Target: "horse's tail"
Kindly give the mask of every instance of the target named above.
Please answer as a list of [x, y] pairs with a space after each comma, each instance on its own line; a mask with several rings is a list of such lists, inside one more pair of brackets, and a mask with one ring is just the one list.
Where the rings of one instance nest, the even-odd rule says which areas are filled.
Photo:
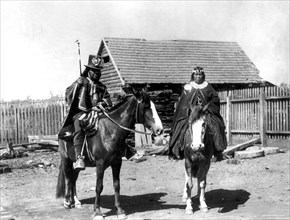
[[57, 185], [56, 190], [56, 198], [60, 198], [65, 196], [65, 179], [64, 166], [63, 161], [61, 158], [61, 163], [59, 167], [59, 172]]

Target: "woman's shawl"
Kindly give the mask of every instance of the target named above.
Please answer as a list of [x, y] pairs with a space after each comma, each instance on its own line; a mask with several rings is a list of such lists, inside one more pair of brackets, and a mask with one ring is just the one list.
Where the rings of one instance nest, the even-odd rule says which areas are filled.
[[[179, 101], [177, 105], [176, 110], [174, 114], [171, 129], [171, 135], [169, 146], [169, 156], [176, 157], [182, 159], [183, 157], [184, 139], [184, 135], [188, 127], [188, 117], [190, 113], [189, 105], [199, 105], [207, 110], [212, 117], [210, 118], [216, 121], [215, 126], [224, 127], [223, 119], [220, 114], [220, 100], [217, 93], [211, 85], [205, 81], [204, 83], [200, 84], [196, 84], [195, 82], [191, 82], [185, 85]], [[220, 130], [220, 128], [217, 128], [216, 131]], [[222, 145], [222, 149], [226, 148]]]

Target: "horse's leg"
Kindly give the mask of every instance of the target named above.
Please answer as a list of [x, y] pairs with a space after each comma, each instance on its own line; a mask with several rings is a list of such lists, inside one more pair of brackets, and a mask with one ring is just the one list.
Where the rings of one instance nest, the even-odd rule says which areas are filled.
[[105, 169], [104, 166], [103, 162], [97, 162], [96, 167], [96, 196], [94, 206], [94, 215], [93, 213], [94, 220], [97, 220], [104, 219], [102, 213], [100, 209], [100, 197], [103, 189], [103, 185], [104, 169]]
[[65, 188], [64, 205], [65, 208], [70, 208], [74, 207], [74, 177], [73, 162], [68, 158], [67, 158], [63, 160], [63, 167], [65, 175], [65, 182], [66, 186]]
[[77, 208], [83, 208], [83, 207], [77, 196], [76, 183], [79, 173], [79, 171], [75, 171], [74, 169], [73, 178], [73, 192], [74, 198], [73, 196], [74, 206]]
[[198, 185], [200, 193], [199, 197], [200, 203], [200, 209], [204, 212], [208, 212], [208, 207], [205, 200], [205, 196], [206, 180], [206, 176], [203, 178], [198, 178]]
[[184, 170], [185, 174], [185, 182], [183, 191], [182, 202], [186, 202], [187, 198], [187, 188], [188, 176], [186, 172], [186, 169]]
[[188, 214], [193, 214], [192, 202], [191, 197], [191, 193], [193, 185], [192, 178], [192, 166], [190, 162], [185, 159], [185, 164], [187, 180], [186, 187], [186, 196], [187, 194], [186, 203], [186, 208], [185, 213]]
[[126, 219], [127, 217], [124, 210], [121, 208], [120, 201], [120, 173], [122, 162], [121, 158], [117, 159], [116, 159], [111, 166], [112, 168], [113, 179], [113, 183], [115, 198], [115, 206], [117, 209], [118, 220], [119, 219]]

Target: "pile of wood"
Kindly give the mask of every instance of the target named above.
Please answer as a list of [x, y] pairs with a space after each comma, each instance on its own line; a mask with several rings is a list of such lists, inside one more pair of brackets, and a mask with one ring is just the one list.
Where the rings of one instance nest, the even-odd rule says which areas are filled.
[[24, 152], [31, 151], [42, 149], [48, 149], [53, 151], [57, 151], [58, 149], [58, 140], [56, 135], [52, 135], [44, 136], [40, 135], [42, 136], [28, 136], [29, 142], [27, 143], [17, 143], [19, 144], [8, 143], [7, 146], [0, 147], [1, 152], [0, 153], [0, 160], [21, 157], [26, 156], [28, 155]]
[[[228, 147], [223, 153], [225, 159], [233, 158], [240, 159], [247, 159], [259, 157], [271, 154], [279, 153], [279, 148], [273, 147], [264, 147], [259, 144], [261, 143], [260, 138], [255, 138], [253, 139], [248, 141], [237, 145]], [[169, 143], [169, 136], [168, 134], [164, 134], [159, 136], [155, 139], [154, 144], [146, 145], [144, 146], [146, 155], [165, 155], [168, 153]]]
[[163, 133], [163, 134], [160, 135], [155, 137], [154, 142], [153, 144], [148, 145], [144, 146], [145, 148], [146, 155], [164, 155], [168, 153], [169, 145], [169, 138], [170, 140], [169, 131], [170, 131], [169, 129], [167, 130], [165, 129]]
[[256, 138], [246, 142], [227, 148], [223, 153], [223, 155], [227, 158], [234, 158], [232, 157], [239, 159], [249, 159], [263, 156], [271, 154], [279, 153], [280, 152], [279, 148], [275, 147], [264, 147], [259, 145], [261, 142], [260, 138]]
[[237, 151], [241, 151], [249, 147], [254, 145], [255, 144], [260, 143], [260, 138], [256, 138], [254, 139], [253, 139], [243, 143], [230, 147], [229, 146], [226, 150], [225, 149], [223, 153], [226, 157], [228, 154], [228, 156], [232, 155]]

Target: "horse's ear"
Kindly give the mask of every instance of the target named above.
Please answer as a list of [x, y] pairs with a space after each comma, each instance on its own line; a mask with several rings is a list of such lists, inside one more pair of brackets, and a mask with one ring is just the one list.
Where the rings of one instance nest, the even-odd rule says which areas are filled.
[[126, 87], [122, 87], [122, 88], [126, 95], [127, 94], [132, 94], [133, 93], [132, 88], [133, 87], [127, 86]]
[[132, 88], [132, 92], [134, 96], [138, 99], [142, 98], [141, 97], [141, 94], [138, 88], [132, 87], [130, 88]]
[[147, 93], [150, 86], [149, 85], [145, 85], [147, 86], [142, 87], [142, 91], [146, 93]]
[[139, 90], [138, 87], [131, 86], [127, 86], [122, 88], [126, 95], [127, 94], [132, 94], [138, 98], [139, 96], [140, 98], [140, 90], [139, 92], [140, 88]]

